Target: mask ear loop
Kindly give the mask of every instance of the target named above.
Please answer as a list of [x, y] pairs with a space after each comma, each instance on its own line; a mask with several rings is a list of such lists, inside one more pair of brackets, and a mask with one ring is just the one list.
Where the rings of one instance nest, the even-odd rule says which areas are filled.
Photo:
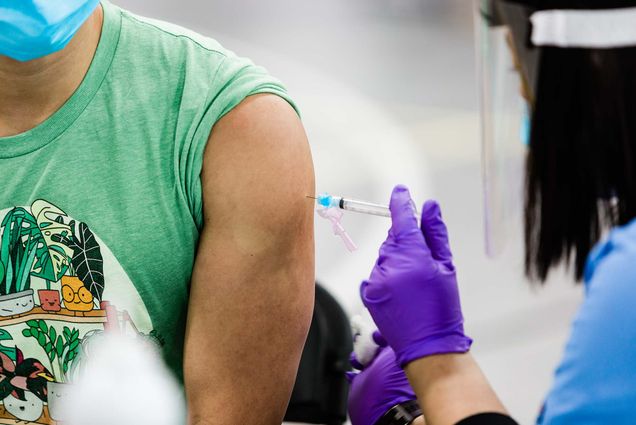
[[619, 199], [614, 190], [612, 190], [610, 195], [609, 202], [609, 210], [610, 214], [611, 226], [614, 227], [618, 226], [620, 223]]

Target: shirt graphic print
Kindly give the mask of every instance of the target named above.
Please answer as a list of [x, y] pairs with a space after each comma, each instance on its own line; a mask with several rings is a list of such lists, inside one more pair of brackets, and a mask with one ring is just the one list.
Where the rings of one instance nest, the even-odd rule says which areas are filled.
[[66, 393], [66, 387], [73, 381], [81, 367], [89, 359], [87, 346], [107, 330], [148, 338], [155, 338], [148, 312], [134, 286], [111, 252], [86, 223], [73, 219], [61, 208], [46, 200], [38, 199], [28, 207], [16, 206], [0, 210], [0, 398], [0, 424], [56, 424], [64, 421], [59, 406]]

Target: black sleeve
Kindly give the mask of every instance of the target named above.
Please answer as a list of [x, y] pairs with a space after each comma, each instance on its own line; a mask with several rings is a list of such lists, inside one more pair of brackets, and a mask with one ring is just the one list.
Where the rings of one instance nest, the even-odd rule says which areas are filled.
[[509, 416], [497, 413], [482, 413], [480, 414], [474, 415], [464, 419], [457, 423], [456, 425], [519, 425], [516, 421]]

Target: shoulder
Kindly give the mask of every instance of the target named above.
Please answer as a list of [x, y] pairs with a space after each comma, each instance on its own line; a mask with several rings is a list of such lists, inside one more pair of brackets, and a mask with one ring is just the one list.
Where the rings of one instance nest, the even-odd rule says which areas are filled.
[[[595, 247], [588, 257], [585, 272], [585, 298], [578, 315], [573, 325], [573, 336], [591, 339], [597, 338], [604, 339], [612, 338], [607, 343], [605, 348], [614, 347], [618, 350], [624, 349], [623, 344], [631, 345], [636, 339], [636, 309], [633, 305], [636, 301], [636, 220], [626, 225], [613, 229], [606, 238]], [[636, 362], [633, 369], [636, 373]]]
[[296, 110], [296, 105], [288, 95], [286, 87], [263, 67], [256, 64], [248, 58], [239, 56], [224, 47], [216, 40], [175, 24], [136, 15], [130, 12], [117, 8], [122, 17], [122, 29], [118, 48], [120, 61], [128, 74], [132, 64], [137, 66], [137, 73], [144, 73], [147, 79], [149, 73], [156, 86], [168, 85], [168, 88], [160, 88], [165, 91], [173, 87], [185, 109], [207, 109], [214, 103], [213, 113], [217, 120], [230, 111], [247, 96], [260, 93], [271, 93], [283, 98]]
[[627, 291], [636, 295], [636, 219], [627, 225], [615, 228], [611, 231], [606, 239], [598, 243], [589, 255], [586, 265], [584, 278], [588, 296], [593, 296], [599, 291], [608, 295], [613, 294], [617, 291]]
[[204, 36], [196, 32], [178, 25], [167, 22], [138, 15], [123, 9], [118, 9], [122, 17], [122, 35], [135, 37], [137, 44], [143, 44], [146, 48], [150, 44], [166, 47], [169, 49], [167, 53], [172, 49], [184, 53], [193, 53], [203, 55], [208, 55], [222, 59], [233, 54], [212, 38]]
[[[255, 64], [248, 58], [238, 56], [230, 50], [225, 48], [216, 40], [175, 24], [140, 16], [107, 3], [107, 13], [111, 16], [118, 15], [121, 22], [121, 28], [117, 45], [117, 51], [112, 69], [121, 80], [141, 83], [154, 97], [158, 94], [178, 99], [182, 111], [194, 113], [209, 109], [213, 103], [212, 113], [217, 121], [250, 94], [271, 93], [282, 97], [295, 108], [295, 104], [288, 95], [285, 86], [263, 67]], [[180, 119], [186, 122], [198, 122], [198, 117], [185, 116]]]
[[[616, 349], [633, 352], [634, 350], [627, 350], [625, 346], [631, 346], [636, 339], [636, 309], [633, 305], [636, 301], [636, 220], [626, 225], [613, 229], [606, 239], [598, 244], [590, 254], [586, 265], [585, 276], [586, 297], [573, 327], [573, 332], [579, 332], [579, 336], [585, 337], [605, 339], [612, 338], [606, 344], [605, 348], [612, 347]], [[633, 368], [636, 373], [636, 361]]]
[[636, 373], [636, 309], [633, 305], [636, 301], [636, 223], [631, 223], [611, 232], [606, 240], [598, 244], [589, 257], [586, 270], [586, 297], [572, 325], [571, 332], [564, 354], [556, 373], [553, 387], [546, 401], [545, 423], [555, 424], [593, 422], [600, 419], [600, 423], [625, 423], [626, 418], [631, 418], [633, 407], [636, 403], [636, 382], [633, 378]]
[[155, 82], [172, 82], [180, 84], [183, 90], [191, 89], [199, 98], [205, 94], [214, 97], [214, 93], [231, 83], [232, 87], [236, 85], [236, 74], [243, 73], [253, 80], [260, 79], [274, 85], [281, 85], [278, 81], [272, 78], [265, 69], [254, 64], [250, 59], [238, 56], [232, 51], [224, 47], [216, 40], [175, 24], [137, 15], [120, 8], [110, 5], [121, 17], [121, 31], [117, 49], [119, 62], [128, 71], [132, 65], [146, 73], [150, 72]]
[[[292, 186], [298, 176], [294, 176], [294, 171], [306, 172], [310, 157], [308, 142], [300, 119], [290, 104], [280, 97], [265, 93], [248, 97], [218, 122], [209, 136], [209, 142], [205, 154], [204, 179], [208, 174], [205, 169], [214, 169], [212, 175], [217, 179], [223, 180], [235, 190], [239, 176], [251, 175], [261, 181], [252, 181], [246, 189], [254, 188], [254, 185], [263, 185], [264, 180], [285, 177], [287, 187]], [[272, 187], [268, 190], [264, 190], [261, 194], [272, 193], [280, 188]], [[262, 196], [258, 192], [252, 196]]]
[[204, 228], [212, 229], [221, 238], [226, 230], [231, 232], [233, 240], [241, 241], [242, 246], [258, 252], [285, 247], [283, 240], [288, 240], [290, 248], [313, 220], [313, 203], [307, 202], [306, 195], [314, 194], [314, 182], [313, 167], [309, 145], [302, 124], [292, 107], [281, 98], [267, 94], [249, 97], [218, 122], [211, 134], [205, 153], [202, 174], [204, 209]]

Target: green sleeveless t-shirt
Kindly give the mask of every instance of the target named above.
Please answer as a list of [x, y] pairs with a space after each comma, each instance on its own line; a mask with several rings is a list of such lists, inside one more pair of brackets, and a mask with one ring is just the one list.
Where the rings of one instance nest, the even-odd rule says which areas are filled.
[[[104, 1], [104, 22], [100, 42], [89, 70], [79, 88], [60, 110], [39, 126], [22, 134], [0, 139], [0, 357], [4, 366], [0, 382], [0, 396], [5, 402], [0, 419], [20, 419], [28, 422], [51, 424], [60, 419], [44, 388], [71, 381], [82, 363], [82, 348], [90, 338], [110, 329], [150, 338], [160, 344], [169, 367], [182, 380], [182, 357], [190, 282], [202, 220], [202, 191], [200, 179], [204, 148], [214, 124], [249, 95], [269, 92], [290, 101], [283, 86], [260, 67], [222, 48], [217, 42], [173, 25], [141, 18]], [[28, 368], [24, 365], [38, 365], [38, 379], [13, 387], [7, 383]], [[26, 400], [30, 402], [25, 410], [17, 406]]]

